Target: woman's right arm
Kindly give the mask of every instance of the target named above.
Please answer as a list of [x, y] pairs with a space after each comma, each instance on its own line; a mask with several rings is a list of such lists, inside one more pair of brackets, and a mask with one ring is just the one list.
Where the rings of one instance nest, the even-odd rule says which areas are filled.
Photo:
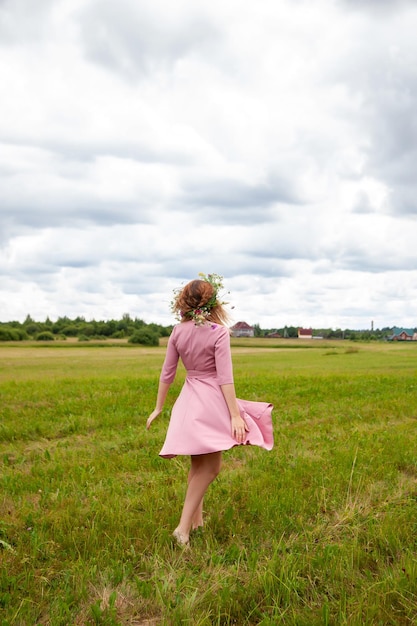
[[246, 437], [246, 433], [249, 429], [247, 425], [241, 416], [237, 402], [234, 384], [230, 383], [228, 384], [220, 385], [223, 394], [228, 407], [231, 421], [231, 436], [239, 443], [243, 443]]
[[219, 384], [228, 407], [231, 423], [231, 436], [239, 443], [243, 443], [246, 437], [245, 434], [249, 429], [245, 422], [241, 416], [236, 397], [233, 374], [233, 369], [230, 344], [230, 335], [228, 329], [223, 329], [215, 346], [215, 352], [216, 368]]
[[165, 401], [170, 385], [170, 383], [166, 383], [161, 381], [159, 382], [156, 406], [154, 410], [149, 417], [146, 423], [146, 429], [149, 429], [151, 425], [155, 418], [159, 416], [163, 409]]

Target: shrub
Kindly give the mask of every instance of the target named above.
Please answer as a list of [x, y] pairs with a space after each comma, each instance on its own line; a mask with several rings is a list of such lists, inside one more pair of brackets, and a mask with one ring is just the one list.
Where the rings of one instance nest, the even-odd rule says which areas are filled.
[[13, 335], [13, 330], [8, 328], [0, 328], [0, 341], [10, 341], [14, 340]]
[[82, 334], [78, 337], [78, 341], [81, 342], [86, 342], [90, 341], [89, 337], [85, 336], [87, 335]]
[[6, 327], [0, 327], [0, 341], [21, 341], [29, 338], [25, 330], [14, 328]]
[[73, 326], [70, 325], [65, 327], [60, 330], [60, 333], [68, 337], [73, 337], [77, 336], [78, 332], [78, 330], [77, 326], [73, 325]]
[[131, 336], [128, 341], [130, 343], [138, 344], [150, 346], [159, 346], [159, 338], [158, 334], [150, 330], [144, 329], [140, 329]]
[[55, 337], [54, 336], [51, 332], [47, 331], [42, 331], [44, 332], [39, 333], [36, 338], [37, 341], [54, 341]]
[[40, 328], [38, 324], [34, 323], [30, 323], [30, 324], [25, 325], [25, 329], [29, 336], [30, 335], [36, 335], [39, 331], [40, 333]]

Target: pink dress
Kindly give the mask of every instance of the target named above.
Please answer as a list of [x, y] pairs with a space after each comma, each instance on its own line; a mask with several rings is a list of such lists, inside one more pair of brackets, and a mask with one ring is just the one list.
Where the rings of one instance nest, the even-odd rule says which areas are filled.
[[[229, 331], [226, 327], [209, 322], [198, 327], [192, 320], [175, 326], [168, 342], [167, 351], [160, 378], [161, 382], [172, 383], [175, 378], [179, 357], [187, 370], [187, 376], [181, 391], [173, 407], [165, 441], [160, 453], [160, 457], [171, 458], [180, 455], [197, 455], [226, 450], [238, 445], [231, 433], [230, 415], [220, 385], [233, 383], [233, 372], [231, 356]], [[273, 434], [271, 414], [274, 405], [264, 402], [245, 401], [237, 399], [241, 414], [249, 428], [244, 444], [256, 445], [271, 451], [273, 446]]]

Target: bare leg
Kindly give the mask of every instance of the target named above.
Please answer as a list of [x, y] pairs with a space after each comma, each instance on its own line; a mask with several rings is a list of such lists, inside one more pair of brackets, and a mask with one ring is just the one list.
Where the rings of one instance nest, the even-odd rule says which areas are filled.
[[[194, 512], [192, 519], [191, 529], [194, 530], [198, 528], [203, 526], [204, 522], [203, 521], [203, 502], [204, 498], [202, 498]], [[188, 486], [195, 473], [196, 469], [196, 461], [194, 464], [191, 456], [191, 467], [188, 476]]]
[[218, 475], [221, 466], [222, 452], [213, 453], [193, 456], [191, 458], [191, 468], [189, 474], [187, 491], [179, 524], [174, 533], [174, 535], [179, 543], [188, 544], [190, 530], [193, 525], [202, 525], [202, 506], [204, 496], [208, 487]]
[[203, 498], [195, 511], [193, 516], [191, 529], [194, 530], [204, 526], [203, 513]]

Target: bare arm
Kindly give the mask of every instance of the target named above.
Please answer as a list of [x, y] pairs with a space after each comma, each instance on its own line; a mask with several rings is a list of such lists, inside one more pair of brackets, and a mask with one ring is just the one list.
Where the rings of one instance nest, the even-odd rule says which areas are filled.
[[149, 429], [151, 425], [155, 418], [159, 416], [162, 411], [165, 401], [170, 385], [170, 383], [166, 383], [160, 381], [159, 384], [157, 396], [156, 406], [154, 410], [149, 417], [146, 424], [146, 428]]
[[249, 430], [249, 429], [245, 422], [241, 417], [236, 398], [235, 388], [233, 383], [229, 383], [220, 386], [230, 413], [231, 423], [231, 432], [232, 436], [238, 443], [242, 443], [245, 439], [245, 432]]

